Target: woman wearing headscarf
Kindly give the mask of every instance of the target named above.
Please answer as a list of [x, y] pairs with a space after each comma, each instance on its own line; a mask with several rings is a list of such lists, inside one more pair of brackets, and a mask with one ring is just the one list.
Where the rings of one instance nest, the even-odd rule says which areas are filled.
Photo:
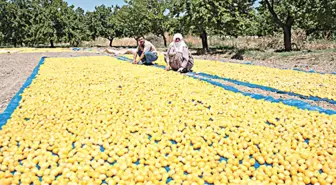
[[165, 56], [165, 61], [167, 64], [166, 70], [172, 70], [177, 71], [182, 73], [189, 72], [190, 72], [194, 64], [194, 61], [192, 56], [181, 34], [178, 33], [174, 35], [174, 41], [170, 44], [166, 55]]

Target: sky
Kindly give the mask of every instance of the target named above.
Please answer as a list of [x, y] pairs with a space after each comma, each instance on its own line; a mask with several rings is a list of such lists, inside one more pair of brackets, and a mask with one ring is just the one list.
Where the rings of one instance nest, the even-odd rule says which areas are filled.
[[124, 1], [125, 0], [64, 0], [70, 5], [74, 5], [76, 7], [80, 7], [84, 9], [86, 11], [93, 11], [95, 7], [96, 6], [104, 4], [104, 5], [108, 6], [115, 5], [119, 5], [121, 6], [125, 4]]
[[255, 4], [254, 2], [254, 7], [258, 7], [260, 4], [260, 0], [256, 0]]
[[[96, 6], [104, 4], [104, 5], [108, 6], [115, 5], [119, 5], [121, 6], [125, 4], [124, 1], [125, 0], [64, 0], [70, 5], [74, 5], [74, 6], [83, 8], [86, 11], [93, 11], [95, 7]], [[254, 6], [257, 7], [259, 4], [260, 0], [257, 0]]]

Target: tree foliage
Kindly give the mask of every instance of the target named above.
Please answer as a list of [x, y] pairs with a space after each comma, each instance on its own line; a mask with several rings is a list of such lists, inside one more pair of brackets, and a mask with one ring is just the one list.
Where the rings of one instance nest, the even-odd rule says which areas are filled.
[[146, 13], [148, 9], [145, 5], [144, 1], [140, 0], [136, 0], [132, 1], [128, 1], [129, 4], [122, 7], [118, 10], [116, 18], [117, 25], [118, 25], [122, 28], [124, 37], [129, 37], [137, 39], [138, 38], [144, 36], [149, 33], [150, 33], [151, 29], [150, 27], [151, 23]]
[[238, 36], [242, 32], [245, 25], [248, 25], [247, 18], [251, 18], [251, 12], [254, 1], [248, 0], [219, 0], [215, 1], [211, 0], [188, 0], [181, 2], [175, 1], [176, 6], [184, 8], [182, 9], [176, 9], [179, 11], [174, 10], [173, 12], [178, 16], [182, 14], [184, 24], [187, 31], [194, 34], [199, 35], [202, 40], [203, 52], [208, 52], [209, 50], [208, 42], [207, 40], [208, 34], [225, 35], [231, 35]]
[[136, 38], [152, 33], [163, 38], [165, 46], [168, 43], [164, 33], [171, 33], [193, 34], [201, 37], [204, 52], [209, 51], [208, 40], [208, 35], [231, 36], [243, 36], [250, 35], [267, 36], [279, 31], [284, 33], [284, 50], [291, 50], [291, 30], [299, 28], [305, 30], [307, 35], [328, 39], [335, 38], [336, 18], [336, 0], [260, 0], [260, 7], [255, 7], [256, 0], [137, 0], [125, 0], [126, 5], [119, 7], [97, 6], [94, 11], [85, 12], [81, 7], [76, 8], [62, 0], [0, 0], [0, 45], [27, 46], [49, 45], [54, 48], [55, 43], [66, 43], [77, 46], [83, 41], [95, 40], [100, 37], [110, 40], [110, 47], [115, 38], [127, 37]]
[[284, 47], [286, 51], [290, 51], [292, 48], [291, 36], [292, 28], [300, 28], [306, 30], [307, 35], [320, 32], [325, 33], [329, 38], [335, 28], [336, 16], [336, 0], [325, 1], [327, 0], [312, 0], [308, 1], [304, 0], [262, 0], [261, 3], [262, 7], [258, 10], [261, 12], [261, 15], [267, 15], [260, 20], [267, 21], [271, 20], [274, 22], [265, 25], [277, 25], [283, 31], [284, 37]]

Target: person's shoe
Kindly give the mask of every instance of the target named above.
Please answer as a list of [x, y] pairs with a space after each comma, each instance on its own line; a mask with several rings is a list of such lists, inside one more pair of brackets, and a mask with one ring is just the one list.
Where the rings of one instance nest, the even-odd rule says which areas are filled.
[[146, 63], [146, 62], [142, 64], [147, 65], [149, 66], [154, 65], [153, 63]]
[[187, 73], [191, 71], [185, 68], [179, 73]]

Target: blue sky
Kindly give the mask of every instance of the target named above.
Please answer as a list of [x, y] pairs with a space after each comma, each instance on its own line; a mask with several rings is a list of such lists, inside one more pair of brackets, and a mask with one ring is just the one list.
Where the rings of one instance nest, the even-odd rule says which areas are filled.
[[260, 0], [256, 0], [255, 5], [254, 3], [254, 7], [258, 7], [260, 4]]
[[[95, 6], [104, 4], [104, 5], [108, 6], [115, 5], [119, 5], [121, 6], [125, 4], [124, 1], [125, 0], [64, 0], [70, 4], [68, 5], [75, 5], [76, 7], [80, 7], [84, 9], [86, 11], [93, 11], [95, 7]], [[260, 0], [257, 0], [255, 6], [255, 7], [259, 5]]]
[[125, 0], [64, 0], [70, 5], [74, 5], [74, 6], [83, 8], [86, 11], [90, 11], [94, 10], [95, 6], [104, 4], [104, 5], [108, 6], [115, 5], [121, 5], [125, 4], [124, 1]]

